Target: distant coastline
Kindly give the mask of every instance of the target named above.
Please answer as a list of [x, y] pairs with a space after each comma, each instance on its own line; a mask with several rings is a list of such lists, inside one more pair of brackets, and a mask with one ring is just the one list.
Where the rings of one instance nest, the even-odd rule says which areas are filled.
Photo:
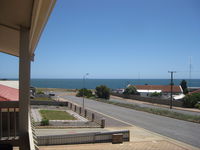
[[[96, 86], [101, 85], [105, 85], [112, 89], [123, 88], [125, 88], [128, 84], [139, 85], [149, 84], [150, 85], [169, 85], [170, 83], [170, 79], [86, 79], [86, 82], [85, 87], [91, 89], [95, 89]], [[83, 79], [31, 79], [31, 85], [36, 87], [45, 88], [55, 88], [74, 89], [78, 89], [83, 88]], [[188, 79], [186, 79], [187, 82], [189, 87], [200, 87], [200, 79], [192, 79], [191, 78], [190, 83]], [[174, 83], [175, 85], [179, 85], [182, 80], [183, 79], [174, 79]]]
[[[96, 86], [101, 85], [105, 85], [112, 89], [123, 88], [124, 88], [129, 84], [138, 85], [142, 85], [146, 84], [151, 85], [166, 85], [170, 84], [170, 79], [86, 79], [86, 88], [93, 89], [95, 89]], [[31, 79], [31, 85], [35, 87], [44, 88], [54, 88], [73, 89], [78, 89], [83, 88], [83, 79], [49, 79], [37, 78], [33, 78], [35, 79]], [[187, 82], [189, 87], [200, 87], [200, 79], [194, 79], [188, 80], [190, 79], [185, 79]], [[175, 85], [179, 85], [182, 79], [174, 79], [174, 83]], [[19, 80], [17, 79], [11, 78], [13, 79], [7, 79], [10, 80]]]

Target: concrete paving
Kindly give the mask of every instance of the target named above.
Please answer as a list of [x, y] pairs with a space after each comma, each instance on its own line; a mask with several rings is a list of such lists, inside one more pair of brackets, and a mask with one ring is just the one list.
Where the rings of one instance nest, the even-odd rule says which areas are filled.
[[[95, 150], [106, 150], [104, 149], [113, 150], [162, 150], [199, 150], [199, 148], [193, 147], [184, 143], [164, 137], [141, 128], [134, 126], [132, 127], [123, 127], [123, 129], [127, 129], [130, 130], [130, 142], [125, 142], [121, 144], [102, 143], [94, 144], [85, 144], [67, 145], [47, 146], [40, 146], [40, 150]], [[109, 131], [122, 130], [122, 128], [108, 128], [104, 129], [76, 129], [58, 130], [54, 130], [53, 133], [60, 133], [65, 132], [70, 134], [71, 133], [79, 133], [95, 131]], [[45, 131], [40, 130], [40, 132], [44, 134]]]

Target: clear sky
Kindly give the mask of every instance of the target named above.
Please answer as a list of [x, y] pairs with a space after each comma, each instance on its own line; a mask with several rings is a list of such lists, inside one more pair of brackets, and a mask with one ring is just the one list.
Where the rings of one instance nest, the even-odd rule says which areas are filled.
[[[35, 60], [32, 64], [32, 78], [82, 78], [85, 73], [90, 73], [89, 78], [169, 78], [168, 70], [177, 70], [176, 78], [189, 78], [189, 62], [190, 56], [192, 59], [192, 78], [200, 78], [200, 0], [58, 0], [39, 42], [35, 54]], [[18, 58], [0, 53], [0, 78], [18, 78]]]

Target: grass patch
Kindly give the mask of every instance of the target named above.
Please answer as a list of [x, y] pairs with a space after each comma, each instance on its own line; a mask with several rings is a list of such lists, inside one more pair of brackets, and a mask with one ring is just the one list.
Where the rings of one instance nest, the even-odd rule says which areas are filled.
[[128, 108], [136, 110], [150, 113], [154, 114], [168, 117], [177, 119], [187, 121], [198, 123], [200, 123], [200, 116], [194, 115], [185, 114], [171, 111], [167, 110], [166, 110], [155, 108], [142, 107], [138, 105], [132, 104], [128, 104], [117, 102], [110, 101], [108, 100], [92, 98], [92, 100], [94, 100], [110, 104], [116, 105], [122, 107]]
[[43, 119], [54, 120], [77, 120], [77, 119], [68, 113], [64, 111], [49, 110], [39, 110], [40, 113]]
[[70, 89], [56, 88], [36, 88], [36, 90], [41, 90], [47, 92], [53, 91], [54, 92], [76, 92], [76, 89]]

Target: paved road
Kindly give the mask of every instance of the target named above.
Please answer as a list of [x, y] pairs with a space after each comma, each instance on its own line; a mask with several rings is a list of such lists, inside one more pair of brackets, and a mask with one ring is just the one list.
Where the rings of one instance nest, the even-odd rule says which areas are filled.
[[[109, 104], [99, 102], [87, 99], [85, 99], [85, 107], [93, 109], [97, 111], [126, 122], [129, 124], [135, 125], [143, 128], [160, 134], [186, 143], [200, 148], [200, 124], [184, 121], [170, 118], [152, 114], [144, 112], [134, 110], [121, 107]], [[68, 95], [64, 96], [60, 96], [62, 97], [74, 102], [75, 102], [81, 105], [82, 103], [82, 98], [80, 98], [73, 96]]]

